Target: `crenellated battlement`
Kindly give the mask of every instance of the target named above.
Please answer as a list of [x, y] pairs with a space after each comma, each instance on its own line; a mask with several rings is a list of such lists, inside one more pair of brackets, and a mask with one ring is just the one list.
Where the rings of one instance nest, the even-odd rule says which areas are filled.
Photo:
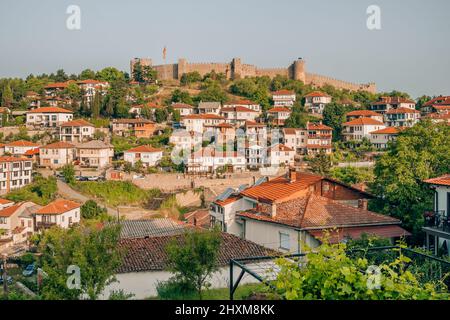
[[332, 77], [306, 72], [305, 61], [302, 59], [295, 60], [291, 65], [286, 68], [259, 68], [254, 65], [242, 63], [240, 58], [235, 58], [229, 63], [205, 62], [189, 62], [185, 59], [179, 59], [178, 63], [174, 64], [170, 64], [153, 66], [158, 74], [158, 78], [163, 80], [174, 79], [180, 79], [184, 73], [194, 72], [198, 72], [203, 76], [213, 70], [218, 73], [224, 73], [228, 79], [233, 79], [258, 76], [267, 76], [272, 78], [278, 75], [285, 76], [289, 78], [302, 81], [307, 84], [319, 87], [329, 84], [339, 89], [345, 89], [353, 91], [363, 90], [374, 93], [376, 92], [376, 85], [372, 82], [365, 84], [354, 83], [337, 79]]

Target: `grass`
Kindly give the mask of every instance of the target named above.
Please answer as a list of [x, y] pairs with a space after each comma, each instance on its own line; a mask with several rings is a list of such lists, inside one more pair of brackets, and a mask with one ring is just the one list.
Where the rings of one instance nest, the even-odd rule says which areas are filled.
[[140, 205], [145, 203], [154, 197], [159, 195], [160, 191], [156, 189], [144, 190], [138, 187], [132, 183], [127, 181], [117, 181], [93, 182], [87, 181], [89, 182], [77, 182], [74, 187], [79, 191], [94, 198], [98, 199], [108, 205], [114, 206], [123, 205]]

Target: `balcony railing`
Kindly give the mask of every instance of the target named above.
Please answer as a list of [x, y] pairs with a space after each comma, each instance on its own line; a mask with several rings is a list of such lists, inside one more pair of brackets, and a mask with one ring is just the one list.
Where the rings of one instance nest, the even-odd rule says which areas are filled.
[[440, 210], [436, 211], [428, 211], [424, 213], [425, 222], [425, 226], [428, 227], [435, 228], [446, 232], [450, 232], [450, 216], [445, 214], [445, 210]]
[[36, 228], [37, 230], [48, 229], [56, 225], [56, 223], [54, 222], [37, 222], [36, 224]]

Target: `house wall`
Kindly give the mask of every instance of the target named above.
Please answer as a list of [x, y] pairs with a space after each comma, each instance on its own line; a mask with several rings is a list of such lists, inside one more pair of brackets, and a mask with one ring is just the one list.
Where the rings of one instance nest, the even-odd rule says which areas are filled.
[[73, 149], [63, 149], [65, 148], [57, 149], [48, 149], [40, 148], [40, 166], [52, 168], [58, 168], [65, 165], [73, 162], [74, 158], [75, 150]]
[[[107, 299], [112, 291], [122, 289], [127, 293], [132, 293], [136, 295], [132, 299], [143, 299], [157, 296], [156, 286], [161, 282], [166, 281], [174, 275], [166, 271], [150, 271], [148, 272], [140, 272], [117, 274], [116, 278], [118, 281], [107, 286], [101, 298], [103, 299]], [[229, 288], [229, 267], [222, 267], [207, 280], [211, 283], [212, 288]], [[241, 279], [241, 284], [252, 283], [257, 283], [259, 281], [250, 276], [246, 276]], [[233, 273], [235, 280], [239, 275], [240, 271], [238, 268], [234, 268]]]
[[[55, 223], [59, 226], [66, 229], [70, 227], [70, 218], [72, 218], [72, 224], [81, 222], [80, 221], [80, 207], [75, 209], [74, 209], [58, 215], [48, 215], [52, 217], [50, 222]], [[43, 215], [37, 213], [36, 218], [36, 223], [42, 222], [43, 220]]]

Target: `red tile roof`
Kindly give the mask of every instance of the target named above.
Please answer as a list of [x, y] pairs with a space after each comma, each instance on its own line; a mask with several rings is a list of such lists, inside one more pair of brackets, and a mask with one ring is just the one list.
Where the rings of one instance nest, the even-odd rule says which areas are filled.
[[162, 149], [158, 149], [148, 145], [144, 145], [140, 146], [130, 149], [124, 152], [137, 153], [149, 153], [162, 152]]
[[210, 219], [209, 209], [199, 209], [192, 212], [187, 213], [184, 215], [184, 219], [190, 224], [196, 226], [204, 228], [208, 228], [210, 227], [211, 217]]
[[[122, 265], [118, 268], [118, 273], [139, 272], [165, 270], [169, 267], [169, 261], [166, 247], [174, 241], [181, 245], [184, 243], [184, 235], [173, 235], [171, 236], [152, 237], [146, 238], [124, 239], [119, 242], [119, 248], [123, 249], [124, 255]], [[229, 265], [230, 259], [272, 255], [276, 255], [277, 253], [260, 245], [227, 233], [221, 233], [221, 242], [218, 254], [218, 265], [221, 267]]]
[[7, 204], [12, 203], [14, 202], [6, 199], [0, 198], [0, 205], [4, 205]]
[[238, 106], [234, 107], [224, 107], [219, 111], [222, 112], [248, 112], [257, 113], [257, 111], [251, 109], [246, 107], [241, 106]]
[[290, 114], [291, 110], [285, 107], [275, 107], [270, 109], [266, 112], [272, 113], [287, 112], [289, 112]]
[[330, 127], [323, 124], [308, 123], [307, 128], [309, 130], [326, 130], [331, 131], [334, 130]]
[[66, 88], [69, 83], [67, 82], [55, 82], [57, 83], [52, 83], [45, 86], [44, 88], [47, 89], [62, 88]]
[[445, 174], [445, 175], [434, 178], [428, 179], [423, 181], [426, 183], [437, 185], [448, 186], [450, 186], [450, 174]]
[[83, 119], [76, 119], [78, 120], [74, 120], [66, 122], [61, 125], [61, 127], [78, 127], [87, 126], [94, 127], [94, 125], [87, 121]]
[[22, 204], [20, 203], [19, 203], [6, 208], [0, 211], [0, 217], [10, 217], [19, 209]]
[[450, 96], [440, 96], [435, 98], [434, 98], [427, 102], [423, 104], [423, 106], [427, 106], [442, 105], [450, 105]]
[[17, 140], [19, 141], [14, 141], [10, 143], [6, 144], [6, 146], [11, 147], [39, 147], [39, 144], [34, 143], [26, 140]]
[[273, 146], [270, 149], [270, 151], [276, 151], [289, 152], [294, 151], [294, 150], [290, 148], [283, 144], [277, 144]]
[[392, 109], [387, 111], [386, 113], [389, 114], [394, 114], [411, 113], [420, 113], [420, 111], [413, 109], [407, 108], [401, 107], [403, 108]]
[[327, 94], [319, 91], [315, 91], [310, 93], [306, 95], [304, 96], [306, 97], [329, 97], [331, 96]]
[[214, 114], [191, 114], [193, 115], [188, 115], [182, 118], [185, 119], [215, 119], [220, 120], [224, 119], [224, 117]]
[[7, 156], [1, 156], [0, 159], [0, 163], [3, 162], [9, 162], [26, 161], [30, 161], [30, 159], [24, 158], [15, 157]]
[[245, 121], [245, 126], [248, 127], [266, 127], [266, 124], [262, 123], [258, 123], [253, 121]]
[[294, 95], [295, 93], [295, 92], [288, 90], [279, 90], [274, 92], [273, 91], [273, 95]]
[[80, 207], [81, 205], [78, 203], [68, 200], [62, 199], [58, 199], [43, 207], [37, 211], [36, 210], [36, 214], [43, 215], [58, 215], [72, 210]]
[[259, 105], [259, 104], [253, 101], [245, 99], [241, 100], [239, 100], [235, 102], [228, 104], [231, 105]]
[[384, 125], [384, 123], [379, 121], [372, 118], [362, 117], [363, 118], [359, 118], [343, 123], [343, 126], [351, 126], [370, 125]]
[[58, 107], [43, 107], [39, 108], [28, 111], [28, 113], [73, 113], [73, 111], [72, 111]]
[[380, 105], [391, 104], [408, 103], [415, 104], [415, 101], [414, 101], [410, 99], [399, 97], [382, 97], [377, 101], [372, 103], [372, 105]]
[[57, 142], [46, 145], [41, 147], [41, 149], [64, 149], [75, 148], [75, 146], [67, 142], [59, 141], [61, 142]]
[[174, 109], [178, 109], [185, 108], [191, 109], [194, 107], [188, 104], [182, 103], [173, 103], [172, 106]]
[[382, 116], [381, 114], [374, 111], [368, 110], [355, 110], [350, 112], [349, 112], [345, 115], [348, 116], [361, 116], [365, 117], [376, 116]]
[[370, 132], [370, 134], [397, 134], [401, 131], [399, 127], [386, 127], [386, 128]]
[[224, 200], [216, 200], [213, 202], [221, 206], [225, 206], [231, 203], [233, 203], [242, 198], [241, 196], [231, 196]]
[[327, 239], [328, 242], [332, 244], [338, 243], [346, 239], [360, 239], [363, 234], [371, 235], [376, 236], [382, 238], [389, 238], [402, 237], [411, 235], [409, 232], [397, 225], [388, 225], [384, 226], [376, 226], [356, 227], [346, 228], [318, 230], [311, 230], [307, 232], [316, 238], [316, 239], [320, 240]]
[[36, 149], [31, 149], [27, 150], [24, 154], [26, 156], [30, 156], [39, 155], [39, 148], [34, 148]]

